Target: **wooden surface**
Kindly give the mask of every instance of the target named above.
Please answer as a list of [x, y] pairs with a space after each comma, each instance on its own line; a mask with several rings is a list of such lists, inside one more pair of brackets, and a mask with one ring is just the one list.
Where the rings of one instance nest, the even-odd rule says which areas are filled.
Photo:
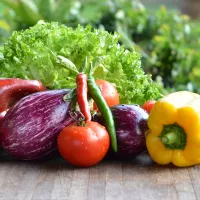
[[130, 162], [123, 162], [106, 160], [95, 166], [90, 168], [74, 168], [63, 160], [58, 155], [54, 155], [50, 158], [38, 161], [19, 161], [12, 158], [0, 150], [0, 200], [122, 200], [120, 199], [129, 200], [164, 200], [162, 199], [171, 200], [189, 200], [200, 199], [200, 167], [196, 166], [188, 168], [178, 168], [171, 166], [158, 166], [145, 154]]

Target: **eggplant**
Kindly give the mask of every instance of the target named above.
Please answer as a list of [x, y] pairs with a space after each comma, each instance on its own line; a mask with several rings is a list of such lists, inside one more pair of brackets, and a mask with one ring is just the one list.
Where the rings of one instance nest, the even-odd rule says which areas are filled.
[[[132, 159], [137, 156], [141, 153], [146, 150], [146, 144], [145, 133], [148, 129], [147, 121], [149, 116], [147, 112], [142, 108], [138, 105], [130, 105], [120, 104], [110, 108], [112, 112], [114, 119], [116, 131], [117, 140], [118, 148], [118, 152], [116, 153], [112, 152], [112, 150], [109, 151], [109, 157], [123, 159]], [[93, 120], [100, 123], [100, 124], [105, 125], [104, 121], [100, 113], [97, 114], [93, 116]]]
[[40, 158], [45, 156], [57, 148], [57, 137], [60, 131], [66, 126], [73, 122], [73, 119], [69, 116], [70, 103], [63, 100], [63, 97], [72, 90], [64, 89], [62, 90], [52, 90], [34, 93], [27, 96], [18, 101], [13, 107], [9, 109], [4, 118], [1, 122], [0, 133], [0, 139], [2, 148], [12, 156], [24, 160], [32, 160]]

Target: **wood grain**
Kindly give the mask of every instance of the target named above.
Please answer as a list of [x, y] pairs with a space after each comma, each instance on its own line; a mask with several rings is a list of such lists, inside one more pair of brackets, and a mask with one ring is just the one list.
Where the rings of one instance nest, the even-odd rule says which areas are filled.
[[153, 162], [147, 154], [144, 154], [131, 161], [127, 161], [105, 160], [93, 167], [89, 168], [75, 168], [62, 159], [59, 155], [55, 155], [44, 160], [28, 162], [26, 161], [20, 161], [12, 158], [4, 152], [0, 150], [0, 200], [125, 200], [129, 199], [140, 200], [191, 200], [200, 199], [200, 166], [195, 166], [187, 168], [177, 168], [171, 165], [167, 166], [159, 166]]

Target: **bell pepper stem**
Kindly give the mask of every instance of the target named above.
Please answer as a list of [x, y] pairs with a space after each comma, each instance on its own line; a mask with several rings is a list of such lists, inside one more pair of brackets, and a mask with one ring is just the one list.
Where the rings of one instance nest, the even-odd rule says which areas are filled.
[[167, 145], [174, 144], [177, 140], [178, 138], [176, 133], [174, 132], [168, 132], [168, 133], [164, 135], [161, 137], [161, 142], [162, 140], [163, 144]]
[[179, 126], [178, 124], [174, 123], [175, 124], [165, 125], [164, 124], [163, 129], [161, 135], [159, 137], [161, 141], [167, 149], [179, 149], [184, 150], [186, 145], [187, 140], [187, 136], [183, 127]]

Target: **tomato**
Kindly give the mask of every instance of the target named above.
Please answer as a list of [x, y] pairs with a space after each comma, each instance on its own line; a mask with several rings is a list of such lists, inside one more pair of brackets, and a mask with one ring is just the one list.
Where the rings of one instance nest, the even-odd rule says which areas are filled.
[[[109, 107], [119, 104], [120, 101], [119, 94], [114, 86], [110, 82], [103, 80], [96, 80], [96, 83], [100, 88], [102, 92], [102, 94], [106, 101]], [[98, 110], [96, 105], [94, 102], [94, 110]]]
[[150, 100], [146, 102], [141, 106], [144, 110], [145, 110], [150, 114], [151, 111], [156, 102], [155, 100]]
[[70, 163], [75, 166], [84, 167], [88, 167], [96, 164], [102, 160], [106, 154], [109, 148], [110, 143], [110, 139], [108, 133], [105, 128], [105, 127], [97, 123], [97, 122], [96, 122], [91, 121], [87, 122], [86, 126], [78, 126], [77, 124], [73, 124], [66, 127], [62, 130], [58, 137], [58, 149], [62, 157]]

